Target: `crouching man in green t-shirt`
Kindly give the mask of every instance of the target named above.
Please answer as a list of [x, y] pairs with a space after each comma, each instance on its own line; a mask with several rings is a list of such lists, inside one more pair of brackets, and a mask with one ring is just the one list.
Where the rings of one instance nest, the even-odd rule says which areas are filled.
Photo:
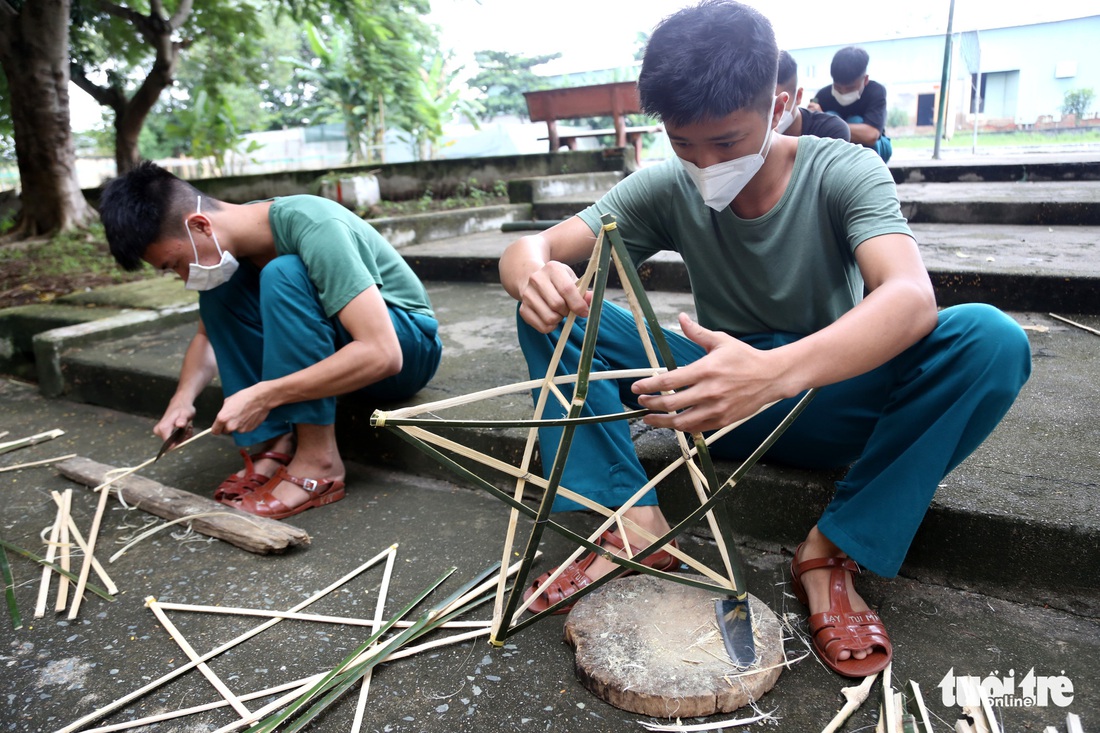
[[[562, 361], [573, 372], [592, 295], [577, 291], [572, 265], [590, 258], [602, 214], [612, 213], [635, 265], [663, 249], [680, 253], [690, 277], [698, 320], [680, 315], [680, 332], [664, 332], [680, 369], [634, 382], [590, 381], [587, 414], [619, 413], [622, 402], [650, 409], [646, 424], [691, 432], [712, 431], [747, 417], [774, 400], [780, 403], [715, 442], [711, 452], [726, 458], [744, 457], [755, 448], [809, 387], [820, 392], [764, 459], [815, 468], [850, 467], [827, 508], [794, 554], [791, 571], [793, 592], [808, 606], [815, 647], [824, 662], [843, 675], [861, 677], [885, 668], [893, 652], [885, 626], [851, 585], [857, 564], [888, 578], [896, 574], [940, 481], [984, 440], [1008, 410], [1031, 371], [1026, 334], [1010, 317], [987, 305], [966, 305], [937, 311], [933, 288], [899, 204], [891, 175], [874, 151], [841, 141], [774, 133], [784, 105], [775, 95], [778, 52], [770, 23], [754, 9], [726, 0], [711, 0], [671, 15], [652, 32], [638, 81], [642, 109], [661, 119], [677, 158], [634, 172], [577, 217], [512, 243], [500, 260], [501, 283], [518, 302], [519, 339], [534, 379], [545, 375], [565, 315], [580, 316]], [[624, 420], [577, 427], [561, 484], [608, 507], [620, 506], [647, 481]], [[630, 313], [607, 302], [601, 320], [592, 370], [632, 369], [648, 365]], [[607, 558], [588, 554], [570, 567], [530, 606], [535, 611], [557, 604], [615, 567]], [[652, 494], [624, 515], [657, 537], [669, 526]], [[626, 541], [640, 549], [648, 542], [609, 531], [600, 541], [608, 552], [622, 553]], [[643, 562], [666, 571], [679, 564], [671, 554], [659, 550]], [[543, 428], [539, 443], [556, 446], [560, 428]], [[579, 508], [560, 500], [554, 510]]]
[[332, 200], [302, 195], [237, 205], [214, 200], [155, 164], [146, 163], [107, 184], [100, 198], [100, 212], [112, 254], [124, 269], [137, 270], [144, 260], [158, 270], [176, 272], [190, 289], [199, 291], [200, 319], [197, 332], [186, 351], [177, 389], [154, 432], [165, 440], [175, 429], [189, 425], [195, 414], [195, 400], [217, 373], [226, 397], [212, 427], [215, 434], [232, 434], [245, 460], [245, 469], [227, 478], [215, 491], [217, 501], [278, 520], [343, 498], [345, 473], [334, 435], [336, 396], [358, 391], [378, 399], [403, 399], [422, 389], [435, 374], [442, 352], [437, 323], [425, 288], [394, 248], [370, 225]]

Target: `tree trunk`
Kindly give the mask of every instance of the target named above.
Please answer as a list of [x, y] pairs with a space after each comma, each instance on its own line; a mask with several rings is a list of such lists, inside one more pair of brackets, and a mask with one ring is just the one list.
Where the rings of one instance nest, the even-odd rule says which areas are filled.
[[76, 172], [76, 157], [69, 117], [69, 32], [70, 0], [35, 0], [23, 3], [18, 12], [5, 0], [0, 0], [0, 65], [7, 77], [17, 159], [21, 182], [22, 211], [15, 233], [22, 236], [32, 236], [85, 226], [97, 216], [82, 194]]

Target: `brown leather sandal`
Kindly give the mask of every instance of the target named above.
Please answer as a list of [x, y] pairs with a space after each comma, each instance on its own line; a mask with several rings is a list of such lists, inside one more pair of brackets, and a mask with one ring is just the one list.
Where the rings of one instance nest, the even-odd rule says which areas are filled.
[[269, 481], [270, 477], [256, 472], [254, 468], [254, 461], [265, 459], [273, 460], [285, 467], [291, 461], [291, 457], [285, 454], [272, 451], [267, 451], [250, 455], [244, 449], [240, 449], [240, 453], [244, 460], [245, 466], [244, 475], [232, 474], [221, 483], [214, 493], [214, 500], [221, 503], [235, 506], [238, 501], [245, 495], [251, 493]]
[[[594, 581], [585, 572], [598, 555], [590, 552], [567, 566], [561, 574], [527, 609], [532, 613], [538, 613], [575, 593]], [[663, 549], [641, 560], [641, 564], [654, 569], [664, 571], [671, 571], [680, 567], [681, 561]], [[602, 547], [614, 548], [613, 554], [620, 554], [614, 551], [624, 550], [624, 542], [609, 528], [600, 537], [597, 544]], [[525, 601], [554, 573], [554, 569], [543, 574], [528, 587], [523, 595]], [[568, 604], [554, 611], [554, 615], [566, 614], [571, 610], [573, 604]], [[619, 577], [637, 574], [638, 571], [628, 570]], [[631, 545], [633, 555], [643, 550]], [[672, 540], [669, 544], [678, 548], [676, 541]]]
[[[865, 677], [881, 671], [890, 663], [892, 656], [892, 644], [879, 615], [872, 610], [856, 611], [850, 606], [846, 573], [860, 573], [860, 567], [848, 557], [828, 557], [797, 561], [802, 545], [798, 546], [791, 564], [792, 588], [797, 599], [808, 607], [808, 597], [801, 580], [801, 574], [819, 568], [830, 568], [829, 610], [809, 616], [808, 620], [815, 650], [824, 664], [837, 673], [847, 677]], [[867, 651], [867, 656], [861, 660], [851, 656], [845, 660], [837, 659], [842, 651], [856, 652]]]
[[[345, 483], [337, 479], [305, 479], [293, 476], [286, 472], [286, 467], [280, 467], [268, 481], [256, 490], [243, 496], [238, 502], [231, 504], [236, 508], [252, 514], [278, 520], [298, 514], [312, 508], [334, 503], [345, 497]], [[303, 504], [290, 508], [273, 495], [273, 491], [284, 481], [294, 483], [305, 491], [310, 496]]]

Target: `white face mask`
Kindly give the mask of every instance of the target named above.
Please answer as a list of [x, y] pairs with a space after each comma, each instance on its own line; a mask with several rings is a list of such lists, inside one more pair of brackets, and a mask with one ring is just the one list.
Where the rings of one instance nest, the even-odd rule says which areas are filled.
[[680, 158], [681, 164], [692, 179], [703, 198], [706, 205], [717, 211], [727, 208], [763, 165], [772, 140], [770, 127], [767, 132], [759, 153], [748, 155], [700, 169], [689, 161]]
[[834, 100], [841, 106], [849, 106], [861, 98], [862, 89], [858, 89], [854, 91], [846, 93], [838, 93], [834, 85], [832, 92]]
[[[210, 290], [228, 281], [237, 271], [239, 264], [233, 255], [227, 250], [222, 250], [215, 234], [211, 232], [212, 238], [221, 256], [219, 263], [208, 266], [198, 264], [198, 252], [190, 230], [185, 221], [185, 229], [191, 242], [195, 255], [195, 262], [190, 264], [188, 280], [185, 285], [185, 289], [199, 291]], [[197, 201], [197, 213], [201, 213], [201, 194]]]
[[792, 105], [791, 109], [784, 108], [780, 118], [775, 127], [775, 131], [780, 134], [783, 134], [793, 124], [795, 112], [797, 108], [792, 97]]

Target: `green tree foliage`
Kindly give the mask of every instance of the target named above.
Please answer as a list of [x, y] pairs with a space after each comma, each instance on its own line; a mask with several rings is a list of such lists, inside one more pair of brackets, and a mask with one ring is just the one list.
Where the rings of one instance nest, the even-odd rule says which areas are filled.
[[409, 130], [416, 144], [417, 153], [420, 159], [434, 159], [437, 144], [443, 135], [443, 126], [453, 120], [463, 118], [472, 123], [475, 129], [480, 128], [477, 119], [483, 108], [479, 102], [463, 98], [463, 89], [456, 83], [462, 69], [449, 69], [444, 55], [440, 53], [435, 56], [421, 72], [415, 103], [417, 114]]
[[347, 137], [349, 162], [367, 162], [369, 149], [382, 149], [384, 129], [395, 126], [410, 130], [431, 125], [430, 113], [421, 103], [421, 59], [433, 57], [437, 47], [436, 38], [421, 16], [430, 11], [426, 0], [361, 0], [358, 11], [347, 18], [330, 17], [325, 24], [308, 24], [307, 29], [312, 58], [308, 61], [286, 59], [296, 66], [299, 80], [306, 82], [306, 92], [300, 100], [314, 122], [343, 122]]
[[194, 0], [128, 0], [74, 0], [70, 39], [71, 76], [74, 82], [98, 102], [112, 111], [116, 142], [115, 158], [119, 172], [126, 172], [140, 161], [139, 138], [146, 119], [164, 90], [172, 86], [183, 55], [200, 38], [221, 56], [216, 66], [220, 74], [248, 76], [252, 67], [246, 62], [255, 54], [255, 39], [262, 36], [258, 0], [210, 0], [194, 5]]
[[1075, 124], [1086, 114], [1095, 97], [1094, 91], [1090, 88], [1081, 88], [1066, 91], [1064, 95], [1063, 104], [1061, 110], [1064, 115], [1075, 115]]
[[479, 51], [474, 56], [481, 71], [470, 79], [468, 85], [480, 91], [482, 97], [480, 101], [484, 108], [482, 119], [487, 121], [502, 115], [526, 116], [527, 110], [523, 92], [545, 89], [550, 86], [545, 78], [534, 74], [533, 68], [561, 57], [560, 53], [533, 57], [529, 57], [496, 51]]

